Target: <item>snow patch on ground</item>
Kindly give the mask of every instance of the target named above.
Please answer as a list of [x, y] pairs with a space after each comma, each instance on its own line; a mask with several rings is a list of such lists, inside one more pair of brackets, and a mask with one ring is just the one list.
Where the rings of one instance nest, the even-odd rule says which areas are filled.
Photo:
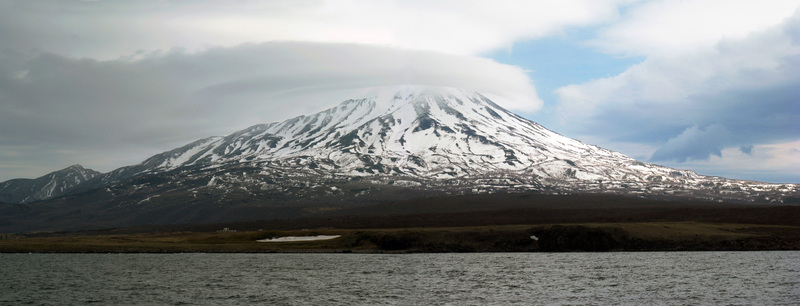
[[311, 241], [328, 240], [335, 239], [341, 237], [341, 235], [317, 235], [315, 236], [289, 236], [273, 238], [257, 240], [257, 242], [290, 242]]

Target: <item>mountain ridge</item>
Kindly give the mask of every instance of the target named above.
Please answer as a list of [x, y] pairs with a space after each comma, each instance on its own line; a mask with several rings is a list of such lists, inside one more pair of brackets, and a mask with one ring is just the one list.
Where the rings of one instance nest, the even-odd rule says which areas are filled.
[[75, 164], [66, 168], [49, 173], [34, 179], [16, 179], [0, 182], [0, 202], [20, 203], [24, 203], [56, 197], [71, 192], [74, 188], [87, 181], [102, 174], [102, 173], [86, 168], [79, 164]]

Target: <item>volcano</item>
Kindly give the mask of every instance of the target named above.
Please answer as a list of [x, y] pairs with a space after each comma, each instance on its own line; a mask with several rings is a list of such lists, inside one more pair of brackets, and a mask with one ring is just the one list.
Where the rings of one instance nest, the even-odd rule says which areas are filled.
[[[286, 189], [286, 184], [257, 178], [278, 173], [308, 178], [307, 189], [336, 187], [318, 181], [322, 178], [346, 180], [367, 180], [379, 185], [401, 185], [459, 193], [535, 190], [554, 193], [595, 192], [633, 194], [652, 196], [682, 196], [718, 200], [778, 200], [780, 195], [796, 191], [796, 186], [724, 179], [699, 175], [691, 171], [674, 169], [641, 162], [621, 154], [560, 135], [536, 123], [509, 112], [479, 93], [452, 88], [407, 86], [398, 88], [377, 90], [369, 96], [345, 101], [337, 106], [312, 115], [295, 117], [286, 121], [253, 126], [224, 137], [210, 137], [152, 157], [138, 165], [118, 169], [96, 180], [101, 185], [129, 178], [177, 171], [206, 182], [205, 187], [236, 189]], [[197, 171], [206, 172], [210, 170], [215, 174], [209, 176], [191, 174]], [[242, 167], [258, 171], [228, 171]]]
[[342, 102], [338, 105], [318, 113], [250, 127], [226, 136], [205, 138], [154, 156], [140, 163], [93, 176], [48, 200], [48, 206], [92, 205], [117, 210], [116, 215], [137, 215], [128, 224], [220, 221], [226, 219], [225, 213], [207, 213], [223, 207], [236, 207], [265, 218], [282, 216], [281, 211], [369, 202], [403, 199], [428, 195], [461, 195], [522, 192], [546, 194], [600, 193], [661, 199], [668, 198], [739, 202], [778, 203], [798, 197], [798, 186], [793, 184], [773, 184], [713, 177], [638, 161], [619, 153], [563, 136], [504, 109], [482, 94], [462, 89], [418, 86], [379, 88], [369, 94]]

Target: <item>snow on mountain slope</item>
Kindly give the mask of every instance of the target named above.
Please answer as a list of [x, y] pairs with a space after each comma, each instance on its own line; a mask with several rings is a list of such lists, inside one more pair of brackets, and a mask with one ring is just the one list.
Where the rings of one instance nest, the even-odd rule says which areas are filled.
[[0, 202], [17, 203], [24, 203], [51, 198], [68, 192], [77, 186], [101, 174], [101, 173], [93, 170], [84, 168], [80, 165], [74, 165], [64, 169], [50, 173], [35, 179], [14, 179], [0, 183]]
[[[247, 188], [246, 180], [252, 184], [274, 179], [273, 174], [282, 171], [295, 175], [353, 178], [375, 178], [377, 182], [401, 178], [429, 188], [460, 186], [460, 192], [489, 192], [507, 190], [536, 190], [548, 192], [607, 192], [661, 196], [680, 196], [722, 199], [775, 200], [775, 194], [796, 194], [798, 186], [760, 183], [702, 176], [690, 171], [678, 170], [640, 162], [618, 153], [565, 137], [507, 111], [478, 93], [452, 88], [405, 86], [379, 89], [362, 97], [345, 101], [337, 106], [312, 115], [296, 117], [282, 122], [256, 125], [227, 136], [206, 138], [177, 149], [154, 156], [140, 164], [118, 169], [95, 181], [97, 186], [140, 175], [192, 169], [221, 169], [244, 166], [261, 169], [261, 178], [227, 178], [228, 183], [237, 181], [236, 188]], [[212, 178], [205, 186], [224, 187]]]
[[[210, 139], [157, 156], [159, 165], [153, 168], [167, 170], [189, 165], [236, 161], [277, 159], [298, 156], [310, 156], [337, 166], [338, 171], [353, 174], [409, 174], [460, 177], [494, 171], [537, 169], [544, 176], [562, 177], [563, 172], [577, 163], [587, 167], [578, 172], [588, 178], [597, 176], [590, 166], [598, 160], [634, 162], [624, 155], [564, 137], [503, 109], [479, 94], [455, 89], [419, 88], [415, 90], [405, 90], [389, 98], [370, 97], [346, 101], [338, 106], [310, 116], [301, 116], [281, 122], [254, 126], [223, 138]], [[376, 163], [384, 167], [380, 169], [365, 169]], [[154, 165], [151, 158], [143, 164]], [[357, 156], [371, 157], [369, 162]]]

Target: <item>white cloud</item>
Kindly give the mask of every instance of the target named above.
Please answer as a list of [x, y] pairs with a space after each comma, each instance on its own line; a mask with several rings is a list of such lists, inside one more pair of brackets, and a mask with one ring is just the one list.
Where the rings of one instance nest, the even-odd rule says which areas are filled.
[[183, 48], [192, 51], [204, 50], [210, 46], [235, 46], [243, 43], [287, 40], [298, 41], [360, 43], [473, 55], [512, 45], [515, 41], [546, 36], [570, 27], [593, 25], [617, 19], [619, 1], [612, 0], [516, 1], [455, 1], [329, 0], [325, 1], [234, 1], [217, 2], [141, 1], [122, 2], [6, 1], [0, 9], [0, 39], [8, 45], [26, 51], [32, 49], [74, 57], [111, 59], [141, 51], [164, 50]]
[[[698, 103], [704, 103], [691, 98], [702, 94], [718, 93], [733, 89], [753, 89], [771, 86], [793, 80], [795, 73], [791, 63], [786, 62], [800, 55], [800, 47], [794, 33], [783, 31], [789, 27], [778, 27], [741, 40], [728, 40], [700, 51], [669, 56], [653, 56], [614, 77], [595, 80], [582, 84], [569, 85], [558, 89], [561, 113], [566, 117], [593, 115], [597, 108], [613, 106], [634, 109], [644, 104], [651, 105], [668, 105], [673, 118], [681, 117], [675, 112], [682, 112]], [[800, 19], [792, 19], [792, 23], [797, 23]], [[684, 119], [691, 120], [693, 113]], [[664, 116], [664, 112], [653, 115]]]
[[[800, 10], [792, 10], [795, 14], [776, 25], [741, 37], [729, 34], [697, 38], [704, 43], [684, 42], [692, 47], [684, 49], [659, 46], [659, 41], [647, 46], [664, 50], [643, 53], [652, 53], [641, 63], [616, 76], [558, 88], [558, 113], [565, 131], [579, 138], [591, 139], [597, 144], [648, 159], [674, 167], [694, 169], [701, 173], [740, 178], [750, 178], [772, 181], [797, 181], [798, 177], [789, 175], [798, 166], [784, 155], [768, 155], [767, 151], [781, 143], [795, 143], [800, 137], [800, 109], [797, 104], [800, 99], [800, 32]], [[659, 36], [659, 31], [650, 29], [652, 35]], [[662, 21], [653, 16], [656, 25]], [[642, 44], [652, 43], [643, 38]]]
[[661, 0], [644, 2], [631, 7], [623, 16], [621, 21], [613, 24], [601, 30], [597, 38], [591, 43], [608, 52], [642, 56], [672, 54], [711, 47], [723, 39], [741, 39], [751, 34], [779, 24], [792, 15], [800, 5], [797, 0], [765, 0], [761, 1], [743, 0], [694, 0], [690, 1], [676, 0]]
[[[619, 138], [658, 141], [666, 141], [693, 126], [706, 127], [719, 124], [734, 134], [732, 142], [769, 141], [800, 137], [796, 129], [787, 129], [800, 114], [796, 106], [800, 80], [800, 12], [791, 19], [787, 19], [785, 23], [740, 39], [726, 39], [709, 48], [670, 56], [653, 56], [617, 76], [559, 88], [556, 92], [559, 98], [558, 114], [565, 123], [574, 122], [581, 123], [564, 126], [579, 134], [602, 130]], [[728, 143], [724, 145], [747, 145], [751, 143]]]

